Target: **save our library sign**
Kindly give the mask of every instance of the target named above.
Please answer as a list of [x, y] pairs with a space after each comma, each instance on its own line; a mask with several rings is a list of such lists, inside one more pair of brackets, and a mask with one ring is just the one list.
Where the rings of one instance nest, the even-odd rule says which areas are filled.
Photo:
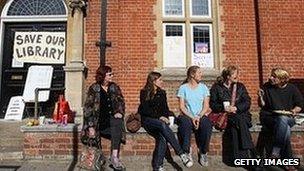
[[64, 64], [65, 58], [65, 32], [15, 32], [14, 43], [13, 54], [13, 58], [20, 62], [34, 63], [47, 64]]

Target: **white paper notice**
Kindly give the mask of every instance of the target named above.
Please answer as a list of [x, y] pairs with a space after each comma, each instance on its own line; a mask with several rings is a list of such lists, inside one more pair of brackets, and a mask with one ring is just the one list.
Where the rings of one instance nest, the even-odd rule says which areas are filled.
[[165, 37], [164, 40], [164, 59], [163, 63], [164, 67], [185, 67], [186, 65], [186, 58], [185, 43], [185, 39], [183, 36], [177, 37], [179, 36], [176, 36], [172, 37]]
[[200, 67], [208, 68], [212, 68], [214, 67], [214, 63], [213, 58], [211, 55], [212, 54], [206, 53], [208, 54], [200, 53], [193, 53], [192, 56], [192, 65], [196, 65]]
[[[23, 95], [24, 101], [27, 102], [34, 102], [35, 94], [35, 89], [38, 88], [50, 88], [51, 84], [53, 71], [53, 67], [51, 66], [31, 66], [28, 71], [24, 90]], [[41, 102], [47, 101], [49, 97], [49, 91], [39, 91], [38, 101]]]
[[13, 96], [15, 97], [11, 97], [8, 107], [6, 111], [5, 117], [4, 120], [16, 120], [21, 121], [22, 119], [23, 112], [24, 110], [25, 104], [23, 100], [22, 96]]

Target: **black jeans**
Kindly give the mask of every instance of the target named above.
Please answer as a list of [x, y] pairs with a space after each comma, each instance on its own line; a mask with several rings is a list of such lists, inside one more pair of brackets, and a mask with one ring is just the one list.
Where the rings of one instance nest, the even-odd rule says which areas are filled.
[[124, 129], [124, 122], [123, 118], [114, 118], [112, 115], [110, 118], [110, 127], [105, 128], [100, 130], [100, 136], [110, 140], [111, 142], [111, 150], [115, 149], [120, 150], [120, 147], [122, 136]]
[[159, 119], [148, 118], [144, 118], [143, 121], [143, 126], [144, 128], [148, 133], [149, 134], [155, 138], [155, 148], [153, 153], [152, 166], [155, 169], [159, 168], [163, 163], [164, 158], [165, 158], [167, 147], [167, 143], [168, 143], [172, 146], [174, 150], [177, 155], [181, 155], [183, 153], [182, 149], [177, 140], [173, 132], [169, 126], [165, 123], [164, 122], [159, 120]]
[[187, 116], [183, 115], [179, 115], [177, 119], [178, 129], [178, 137], [183, 150], [187, 153], [191, 152], [190, 151], [191, 133], [194, 132], [197, 146], [199, 148], [200, 152], [201, 153], [206, 154], [209, 150], [209, 144], [212, 132], [212, 124], [208, 117], [205, 116], [201, 117], [199, 126], [198, 130], [195, 130], [194, 125], [192, 122], [192, 119]]

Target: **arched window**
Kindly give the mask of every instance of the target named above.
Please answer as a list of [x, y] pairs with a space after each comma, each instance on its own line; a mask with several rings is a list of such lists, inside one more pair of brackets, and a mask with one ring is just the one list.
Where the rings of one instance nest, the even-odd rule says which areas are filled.
[[67, 11], [64, 3], [63, 0], [14, 0], [9, 7], [7, 14], [7, 16], [29, 16], [54, 15], [66, 15]]

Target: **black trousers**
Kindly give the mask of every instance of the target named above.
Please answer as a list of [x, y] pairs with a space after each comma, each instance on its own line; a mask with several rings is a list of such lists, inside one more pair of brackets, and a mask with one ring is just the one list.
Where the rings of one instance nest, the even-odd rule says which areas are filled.
[[120, 144], [122, 143], [122, 139], [124, 128], [124, 122], [123, 118], [114, 118], [112, 115], [110, 118], [110, 123], [109, 127], [103, 128], [100, 129], [100, 136], [110, 140], [111, 142], [111, 150], [120, 150]]

